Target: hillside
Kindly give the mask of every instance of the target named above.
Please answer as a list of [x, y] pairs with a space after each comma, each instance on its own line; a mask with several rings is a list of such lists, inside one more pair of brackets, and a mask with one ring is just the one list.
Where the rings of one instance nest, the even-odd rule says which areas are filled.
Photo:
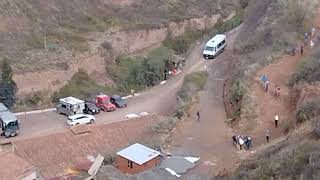
[[[13, 78], [18, 88], [18, 97], [17, 102], [28, 108], [28, 97], [40, 99], [42, 105], [50, 106], [53, 93], [58, 91], [71, 80], [73, 76], [79, 69], [83, 69], [95, 83], [101, 86], [117, 86], [112, 73], [108, 70], [119, 56], [136, 54], [145, 55], [151, 50], [158, 47], [169, 36], [176, 37], [182, 35], [189, 30], [202, 30], [213, 27], [219, 18], [225, 19], [232, 17], [239, 7], [239, 0], [226, 0], [222, 1], [216, 0], [139, 0], [95, 0], [91, 1], [79, 0], [68, 1], [52, 0], [21, 1], [15, 0], [2, 0], [0, 4], [0, 59], [6, 58], [10, 61], [14, 71]], [[38, 101], [30, 105], [37, 104]]]
[[[319, 179], [319, 70], [319, 43], [318, 39], [320, 26], [319, 19], [319, 6], [318, 1], [305, 1], [295, 0], [293, 1], [257, 1], [248, 7], [247, 15], [235, 46], [235, 51], [238, 55], [234, 62], [231, 66], [234, 74], [230, 76], [230, 89], [226, 89], [230, 94], [230, 99], [225, 99], [231, 108], [227, 109], [230, 117], [234, 118], [230, 123], [234, 129], [234, 133], [247, 134], [254, 139], [252, 150], [239, 152], [242, 160], [236, 170], [222, 171], [213, 178], [214, 180], [225, 179], [237, 180], [242, 179], [298, 179], [303, 180]], [[263, 74], [267, 75], [271, 90], [266, 91], [263, 87], [260, 78]], [[276, 114], [280, 114], [280, 127], [275, 126], [273, 119]], [[276, 97], [273, 90], [276, 86], [281, 87], [281, 95]], [[289, 48], [297, 48], [295, 57], [288, 54]], [[267, 130], [271, 131], [271, 141], [267, 144], [266, 135]], [[312, 28], [316, 29], [314, 37], [310, 33]], [[316, 42], [315, 47], [311, 46], [311, 41]], [[299, 48], [303, 45], [304, 49], [302, 54]], [[310, 35], [304, 37], [305, 32]]]
[[[139, 29], [160, 27], [166, 25], [172, 21], [181, 21], [185, 19], [202, 17], [208, 15], [226, 13], [233, 8], [233, 2], [230, 0], [221, 2], [213, 0], [194, 0], [190, 1], [162, 0], [140, 0], [136, 1], [126, 0], [98, 0], [90, 1], [80, 0], [74, 1], [42, 0], [30, 1], [4, 0], [0, 2], [0, 39], [1, 43], [0, 48], [0, 57], [9, 57], [14, 64], [16, 72], [22, 72], [37, 71], [47, 69], [67, 69], [69, 63], [76, 54], [82, 54], [91, 50], [89, 41], [97, 41], [101, 38], [105, 37], [108, 32], [120, 29]], [[43, 51], [45, 47], [50, 51]]]

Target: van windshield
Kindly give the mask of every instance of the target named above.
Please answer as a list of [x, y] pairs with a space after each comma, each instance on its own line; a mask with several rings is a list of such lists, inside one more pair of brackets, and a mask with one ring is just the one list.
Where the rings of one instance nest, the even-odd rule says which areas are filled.
[[6, 125], [6, 128], [10, 128], [13, 127], [18, 126], [18, 121], [13, 121], [9, 123]]
[[205, 49], [207, 51], [214, 51], [214, 47], [206, 46]]

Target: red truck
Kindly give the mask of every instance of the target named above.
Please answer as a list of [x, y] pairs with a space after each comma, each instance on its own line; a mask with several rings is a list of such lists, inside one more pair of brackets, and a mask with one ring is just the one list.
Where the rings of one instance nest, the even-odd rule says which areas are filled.
[[95, 105], [102, 110], [105, 111], [109, 112], [112, 111], [116, 110], [116, 106], [110, 102], [110, 97], [106, 95], [98, 95], [97, 94], [96, 99]]

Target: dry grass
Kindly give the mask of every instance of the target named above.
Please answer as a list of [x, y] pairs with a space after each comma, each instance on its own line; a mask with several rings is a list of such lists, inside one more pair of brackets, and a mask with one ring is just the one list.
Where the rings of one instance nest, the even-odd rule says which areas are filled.
[[249, 132], [255, 128], [257, 124], [257, 119], [259, 112], [258, 112], [259, 110], [257, 102], [257, 97], [255, 96], [251, 93], [249, 93], [253, 91], [249, 91], [243, 98], [241, 110], [241, 120], [239, 123], [239, 127], [240, 131], [245, 132]]
[[[288, 138], [281, 138], [270, 143], [257, 149], [257, 153], [247, 158], [246, 161], [243, 161], [237, 170], [228, 176], [213, 178], [214, 179], [242, 180], [249, 179], [266, 179], [264, 180], [273, 179], [277, 180], [284, 179], [311, 179], [319, 176], [317, 169], [320, 160], [318, 156], [314, 156], [315, 152], [319, 152], [320, 148], [318, 140], [314, 140], [310, 134], [312, 129], [306, 128], [304, 124], [303, 127], [297, 129], [295, 132], [290, 134]], [[312, 164], [310, 160], [311, 156], [313, 156], [313, 162]], [[312, 123], [308, 123], [309, 126]]]
[[180, 119], [184, 116], [189, 115], [186, 113], [190, 108], [193, 104], [196, 99], [197, 101], [199, 91], [201, 91], [204, 87], [207, 80], [208, 75], [207, 72], [195, 72], [185, 76], [184, 79], [182, 86], [178, 92], [177, 94], [178, 102], [178, 106], [176, 114], [176, 116]]

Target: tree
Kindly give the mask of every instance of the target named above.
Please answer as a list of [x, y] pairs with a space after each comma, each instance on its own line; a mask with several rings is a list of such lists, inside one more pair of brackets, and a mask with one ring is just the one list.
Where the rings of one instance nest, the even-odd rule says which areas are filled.
[[15, 96], [17, 91], [17, 88], [16, 84], [12, 78], [13, 76], [13, 72], [8, 59], [6, 58], [5, 57], [1, 63], [0, 69], [1, 69], [0, 89], [0, 102], [4, 103], [6, 106], [10, 108], [14, 104], [15, 100]]

